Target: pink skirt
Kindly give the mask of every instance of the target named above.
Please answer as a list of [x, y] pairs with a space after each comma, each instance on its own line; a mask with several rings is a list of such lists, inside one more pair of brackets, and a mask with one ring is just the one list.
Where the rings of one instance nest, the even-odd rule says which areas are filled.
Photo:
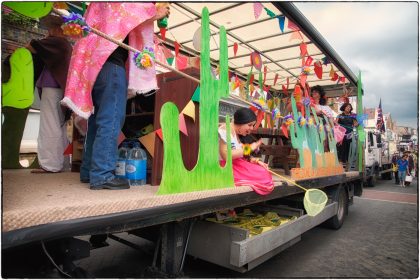
[[[249, 186], [257, 193], [261, 195], [266, 195], [272, 192], [274, 185], [271, 174], [263, 167], [257, 164], [249, 162], [242, 158], [234, 159], [232, 163], [233, 167], [233, 171], [234, 181], [236, 186]], [[221, 160], [220, 162], [223, 167], [225, 164], [225, 160]]]

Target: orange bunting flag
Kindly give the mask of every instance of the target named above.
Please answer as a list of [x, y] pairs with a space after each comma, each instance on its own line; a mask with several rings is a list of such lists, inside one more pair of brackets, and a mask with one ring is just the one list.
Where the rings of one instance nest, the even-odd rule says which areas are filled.
[[178, 56], [180, 47], [180, 44], [176, 41], [174, 42], [175, 52], [175, 56]]
[[163, 142], [162, 128], [161, 130], [161, 128], [155, 131], [155, 132]]
[[333, 65], [331, 65], [329, 76], [331, 78], [333, 78], [335, 73], [335, 71], [333, 67]]
[[276, 72], [275, 76], [273, 86], [275, 86], [277, 82], [278, 78], [278, 74]]
[[233, 46], [234, 54], [234, 56], [236, 56], [238, 49], [238, 43], [235, 42]]
[[260, 110], [258, 110], [256, 125], [255, 123], [254, 128], [258, 128], [259, 127], [261, 123], [264, 118], [265, 112], [264, 112]]
[[297, 39], [303, 41], [303, 38], [299, 31], [294, 31], [291, 35], [289, 39], [289, 41], [290, 41]]

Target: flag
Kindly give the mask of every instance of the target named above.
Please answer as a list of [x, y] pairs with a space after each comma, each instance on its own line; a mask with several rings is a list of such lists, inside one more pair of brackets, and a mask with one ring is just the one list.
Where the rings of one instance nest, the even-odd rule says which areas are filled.
[[291, 30], [298, 31], [300, 30], [298, 26], [292, 21], [289, 19], [288, 20], [288, 25], [287, 27]]
[[381, 102], [381, 98], [380, 100], [379, 107], [377, 110], [377, 117], [376, 128], [381, 132], [385, 132], [385, 125], [383, 117]]

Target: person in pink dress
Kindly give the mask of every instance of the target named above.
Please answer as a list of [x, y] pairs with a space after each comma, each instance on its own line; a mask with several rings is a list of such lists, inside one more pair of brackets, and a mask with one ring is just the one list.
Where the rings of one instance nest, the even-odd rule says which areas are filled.
[[[236, 111], [234, 115], [234, 121], [230, 128], [231, 136], [230, 144], [232, 148], [232, 160], [234, 181], [236, 186], [251, 186], [255, 192], [262, 195], [266, 195], [272, 192], [274, 185], [271, 174], [268, 171], [268, 165], [257, 158], [251, 156], [251, 151], [257, 151], [262, 143], [262, 140], [255, 141], [250, 135], [256, 123], [256, 116], [254, 112], [247, 108], [241, 108]], [[219, 148], [221, 160], [221, 165], [224, 166], [226, 162], [227, 154], [226, 124], [222, 124], [219, 128]]]

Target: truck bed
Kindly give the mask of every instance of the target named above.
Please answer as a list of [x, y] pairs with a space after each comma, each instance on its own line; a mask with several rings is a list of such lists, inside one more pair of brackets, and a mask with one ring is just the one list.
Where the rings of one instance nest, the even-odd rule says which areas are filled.
[[[276, 186], [273, 192], [266, 196], [257, 195], [250, 187], [240, 187], [167, 195], [157, 195], [158, 186], [145, 185], [140, 187], [132, 187], [126, 190], [90, 190], [88, 184], [80, 183], [78, 173], [66, 172], [54, 174], [31, 174], [29, 170], [3, 170], [3, 184], [2, 249], [41, 240], [71, 236], [102, 233], [119, 232], [183, 219], [197, 216], [220, 210], [243, 206], [300, 193], [300, 189], [291, 185], [287, 186], [278, 179], [273, 177]], [[344, 174], [301, 181], [300, 184], [308, 187], [315, 186], [321, 188], [359, 178], [359, 172], [348, 172]]]

